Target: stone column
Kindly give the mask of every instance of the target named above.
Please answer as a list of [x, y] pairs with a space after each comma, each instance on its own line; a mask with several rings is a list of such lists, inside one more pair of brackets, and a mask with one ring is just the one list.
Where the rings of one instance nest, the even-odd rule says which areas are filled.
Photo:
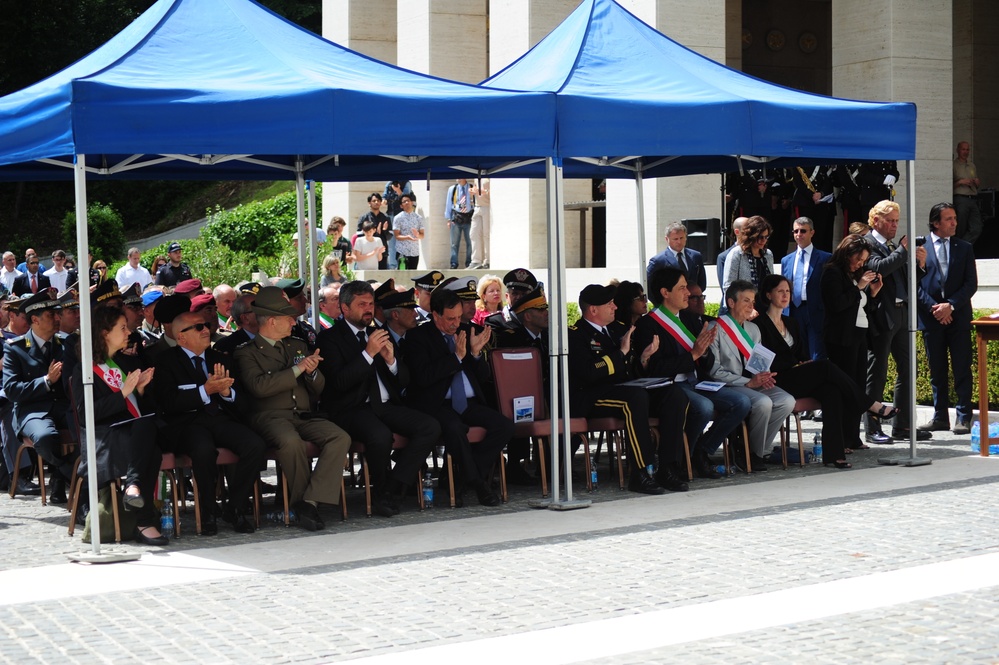
[[[501, 274], [516, 267], [544, 268], [548, 266], [547, 241], [547, 194], [544, 180], [493, 178], [492, 183], [492, 218], [491, 267]], [[496, 73], [513, 62], [541, 40], [578, 6], [579, 0], [492, 0], [490, 4], [489, 63], [490, 74]], [[568, 213], [566, 217], [566, 245], [567, 267], [579, 267], [579, 252], [578, 213]], [[591, 198], [590, 180], [565, 180], [564, 185], [564, 201], [585, 201]]]
[[[405, 0], [397, 3], [397, 64], [405, 68], [452, 80], [477, 83], [487, 76], [487, 0]], [[454, 180], [434, 180], [428, 193], [423, 181], [418, 188], [418, 203], [425, 213], [427, 228], [422, 250], [421, 267], [440, 269], [448, 273], [450, 248], [448, 227], [443, 216], [447, 189]], [[459, 260], [462, 266], [464, 261], [464, 242]], [[405, 121], [401, 118], [401, 126], [405, 126]]]
[[996, 39], [996, 33], [999, 28], [999, 4], [989, 0], [954, 0], [953, 47], [953, 114], [954, 120], [952, 148], [961, 140], [970, 141], [972, 148], [972, 157], [984, 186], [995, 187], [999, 180], [999, 90], [995, 84], [995, 63], [999, 61], [999, 43]]
[[[379, 60], [394, 64], [396, 60], [396, 0], [322, 0], [322, 30], [324, 38]], [[358, 217], [369, 210], [365, 199], [373, 192], [383, 192], [385, 180], [374, 182], [328, 182], [323, 184], [322, 227], [324, 229], [333, 216], [343, 217], [347, 223], [344, 234], [348, 239], [354, 234]]]
[[[954, 109], [953, 94], [952, 2], [917, 0], [836, 0], [832, 3], [833, 69], [833, 96], [871, 100], [916, 102], [918, 109], [917, 132], [916, 184], [917, 188], [915, 218], [920, 232], [924, 231], [926, 215], [932, 204], [952, 197], [953, 124]], [[903, 177], [896, 189], [903, 216], [907, 214], [907, 192], [910, 185], [904, 178], [904, 166], [899, 164]]]
[[[705, 0], [696, 4], [678, 0], [620, 0], [622, 6], [642, 20], [667, 36], [689, 48], [718, 62], [734, 66], [741, 64], [741, 2], [737, 0]], [[648, 179], [644, 181], [645, 223], [644, 230], [647, 259], [666, 247], [663, 230], [671, 222], [686, 218], [721, 218], [723, 214], [719, 188], [721, 183], [721, 175], [711, 175]], [[607, 191], [608, 218], [607, 265], [618, 269], [621, 279], [645, 281], [645, 265], [641, 265], [636, 249], [638, 231], [634, 221], [638, 217], [635, 180], [609, 180]], [[713, 270], [708, 267], [709, 283], [713, 282]]]

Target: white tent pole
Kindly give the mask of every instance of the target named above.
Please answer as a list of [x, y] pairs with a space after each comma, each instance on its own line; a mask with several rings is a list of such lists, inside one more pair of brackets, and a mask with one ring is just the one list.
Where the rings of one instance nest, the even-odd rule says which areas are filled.
[[909, 424], [910, 434], [910, 459], [915, 460], [917, 456], [916, 384], [917, 360], [916, 356], [917, 314], [917, 262], [915, 256], [916, 248], [915, 244], [916, 232], [915, 212], [916, 204], [916, 190], [914, 176], [914, 160], [906, 160], [907, 202], [907, 233], [910, 250], [908, 258], [909, 262], [908, 270], [909, 282], [907, 287], [909, 296], [908, 318], [909, 372], [909, 403], [905, 407], [908, 411], [910, 420]]
[[318, 320], [318, 301], [319, 297], [317, 285], [318, 273], [317, 239], [320, 220], [316, 199], [316, 183], [311, 180], [308, 189], [308, 207], [311, 223], [309, 227], [308, 236], [310, 256], [310, 274], [309, 281], [311, 296], [311, 322], [314, 328], [319, 329]]
[[642, 161], [638, 160], [636, 164], [635, 176], [636, 182], [637, 216], [638, 232], [637, 245], [640, 262], [640, 274], [639, 283], [645, 284], [646, 268], [648, 261], [644, 230], [644, 191]]
[[[81, 372], [83, 385], [85, 409], [84, 418], [85, 427], [81, 435], [86, 442], [87, 470], [89, 504], [94, 517], [91, 521], [91, 531], [92, 551], [94, 555], [100, 555], [100, 529], [98, 516], [98, 490], [93, 382], [92, 311], [89, 293], [89, 267], [87, 259], [89, 252], [85, 155], [78, 153], [75, 157], [74, 170], [77, 246], [77, 255], [82, 267], [78, 286], [80, 307], [80, 362], [77, 371]], [[74, 492], [76, 488], [69, 488], [70, 492]]]
[[565, 329], [567, 325], [566, 301], [559, 269], [561, 258], [558, 251], [559, 226], [558, 222], [560, 205], [556, 169], [553, 158], [547, 158], [545, 164], [546, 170], [548, 245], [548, 254], [549, 276], [548, 293], [550, 318], [549, 325], [549, 335], [550, 393], [549, 398], [550, 412], [552, 463], [552, 495], [553, 503], [559, 501], [561, 488], [560, 459], [560, 450], [558, 433], [560, 395], [562, 386], [568, 387], [567, 368], [563, 362], [565, 350], [563, 339], [567, 339]]
[[305, 183], [304, 178], [303, 163], [301, 159], [297, 159], [295, 167], [296, 180], [297, 230], [299, 240], [297, 250], [297, 254], [299, 269], [299, 276], [305, 283], [310, 283], [306, 273], [307, 268], [306, 265], [305, 243], [307, 242], [304, 223], [305, 213], [305, 196], [304, 187]]

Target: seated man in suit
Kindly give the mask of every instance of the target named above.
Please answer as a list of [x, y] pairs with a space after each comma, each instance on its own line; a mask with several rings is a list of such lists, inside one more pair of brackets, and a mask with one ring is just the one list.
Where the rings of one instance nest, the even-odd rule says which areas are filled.
[[251, 293], [240, 295], [233, 304], [230, 310], [230, 317], [236, 327], [236, 331], [218, 340], [213, 346], [215, 350], [226, 355], [231, 355], [238, 347], [254, 338], [258, 331], [258, 324], [252, 308], [256, 295]]
[[[674, 476], [669, 464], [661, 464], [657, 478], [653, 477], [656, 450], [652, 442], [649, 424], [649, 395], [643, 387], [618, 385], [631, 379], [628, 359], [631, 352], [631, 331], [618, 340], [606, 327], [615, 320], [614, 287], [590, 284], [578, 296], [582, 319], [569, 328], [568, 363], [570, 386], [570, 409], [573, 416], [592, 418], [612, 417], [624, 419], [630, 466], [629, 490], [636, 492], [657, 495], [670, 491], [687, 491], [687, 485]], [[643, 362], [656, 348], [650, 345], [640, 351]], [[680, 413], [686, 411], [686, 398], [680, 395], [681, 401], [674, 405]], [[672, 447], [676, 441], [661, 441], [660, 446]], [[658, 478], [666, 485], [659, 485]]]
[[229, 373], [228, 358], [210, 348], [210, 331], [201, 312], [185, 312], [176, 317], [173, 322], [177, 346], [162, 352], [157, 361], [153, 386], [157, 403], [171, 434], [169, 441], [174, 452], [191, 457], [194, 476], [198, 483], [201, 512], [202, 535], [214, 535], [217, 531], [215, 516], [215, 497], [217, 448], [228, 448], [239, 456], [239, 461], [231, 466], [228, 473], [229, 500], [221, 515], [240, 533], [253, 533], [255, 524], [246, 518], [247, 501], [264, 459], [265, 444], [258, 434], [242, 423], [244, 419], [236, 405], [236, 391]]
[[822, 271], [832, 254], [815, 247], [812, 241], [815, 234], [814, 223], [807, 217], [800, 217], [793, 222], [792, 234], [797, 247], [795, 252], [785, 255], [781, 260], [781, 274], [789, 279], [792, 285], [792, 300], [785, 313], [795, 319], [801, 333], [807, 340], [810, 357], [815, 360], [825, 357], [823, 338], [824, 324], [824, 309], [821, 292], [821, 281]]
[[[440, 427], [433, 417], [404, 405], [402, 392], [409, 383], [409, 371], [395, 355], [395, 347], [388, 331], [371, 326], [374, 306], [374, 291], [368, 282], [354, 281], [343, 285], [340, 292], [340, 303], [343, 317], [336, 325], [319, 333], [320, 369], [328, 379], [322, 397], [322, 406], [332, 420], [364, 445], [373, 491], [372, 511], [386, 518], [398, 514], [404, 491], [415, 484], [418, 473], [441, 434]], [[407, 446], [395, 452], [395, 466], [389, 470], [394, 432], [409, 438]]]
[[[693, 472], [700, 477], [716, 479], [722, 477], [712, 466], [709, 459], [733, 429], [739, 425], [750, 411], [750, 400], [729, 387], [713, 392], [699, 392], [693, 387], [701, 380], [708, 379], [714, 360], [710, 347], [717, 333], [716, 326], [706, 326], [696, 312], [696, 305], [689, 304], [689, 290], [700, 288], [695, 284], [688, 286], [681, 270], [674, 268], [663, 268], [655, 272], [649, 284], [649, 296], [656, 309], [636, 323], [633, 343], [639, 348], [649, 345], [657, 337], [658, 346], [644, 364], [639, 361], [637, 371], [642, 376], [672, 378], [689, 400], [684, 427], [689, 442]], [[681, 462], [679, 449], [668, 459], [686, 474], [686, 467]], [[703, 298], [699, 308], [703, 314]], [[711, 427], [704, 431], [710, 421]]]
[[663, 251], [650, 259], [647, 269], [647, 284], [656, 270], [666, 267], [679, 268], [684, 273], [688, 283], [697, 283], [703, 291], [707, 288], [706, 274], [700, 252], [686, 248], [687, 238], [687, 228], [682, 222], [675, 222], [667, 226], [665, 234], [667, 246]]
[[[483, 351], [490, 338], [490, 328], [478, 333], [461, 324], [462, 303], [453, 291], [435, 289], [430, 297], [431, 321], [406, 334], [405, 359], [410, 369], [411, 383], [406, 395], [409, 405], [435, 417], [441, 425], [442, 435], [447, 451], [457, 463], [465, 481], [473, 487], [481, 505], [499, 506], [499, 500], [490, 488], [491, 471], [501, 452], [513, 435], [514, 424], [485, 403], [483, 384], [491, 375]], [[468, 442], [467, 433], [471, 426], [484, 427], [488, 432], [482, 441], [473, 445]], [[456, 482], [456, 501], [462, 484]]]
[[751, 454], [750, 461], [754, 471], [767, 471], [765, 457], [785, 420], [793, 412], [795, 397], [775, 385], [775, 374], [768, 372], [751, 373], [746, 370], [746, 362], [751, 355], [753, 346], [760, 343], [761, 335], [758, 327], [747, 318], [754, 309], [756, 290], [752, 283], [744, 280], [734, 280], [728, 289], [725, 296], [730, 313], [718, 318], [718, 330], [710, 347], [715, 359], [710, 373], [713, 380], [723, 382], [749, 399], [751, 406], [748, 424], [749, 446]]
[[49, 278], [43, 274], [38, 257], [33, 255], [28, 257], [25, 263], [25, 271], [14, 279], [12, 291], [16, 296], [33, 295], [46, 290], [51, 286]]
[[[350, 443], [350, 436], [313, 408], [325, 386], [325, 379], [318, 366], [322, 359], [318, 351], [309, 354], [306, 342], [291, 336], [297, 314], [278, 287], [260, 288], [253, 306], [259, 326], [259, 334], [235, 350], [234, 357], [237, 383], [248, 393], [252, 425], [268, 444], [276, 448], [276, 458], [287, 477], [289, 498], [298, 514], [300, 526], [311, 531], [323, 529], [325, 525], [317, 508], [318, 503], [339, 504], [343, 470]], [[320, 453], [314, 469], [307, 454], [306, 441], [320, 448]]]
[[28, 318], [31, 328], [24, 336], [7, 341], [3, 356], [3, 386], [6, 397], [13, 403], [12, 424], [16, 438], [29, 437], [34, 443], [34, 448], [40, 459], [52, 468], [51, 501], [56, 504], [66, 504], [66, 483], [72, 474], [76, 453], [65, 456], [61, 455], [59, 430], [67, 428], [67, 415], [70, 404], [62, 379], [63, 360], [65, 351], [61, 338], [57, 335], [59, 304], [54, 290], [44, 289], [20, 303], [20, 309]]
[[972, 413], [971, 341], [972, 299], [978, 288], [977, 270], [972, 244], [956, 237], [957, 217], [955, 208], [950, 203], [940, 203], [932, 207], [929, 216], [930, 235], [926, 239], [927, 254], [925, 275], [917, 283], [919, 327], [922, 331], [929, 365], [933, 396], [934, 416], [930, 422], [920, 425], [918, 429], [931, 431], [946, 430], [950, 428], [949, 409], [948, 351], [950, 356], [957, 399], [954, 433], [961, 435], [970, 433]]
[[395, 345], [396, 357], [403, 358], [403, 348], [407, 333], [417, 327], [418, 323], [416, 311], [417, 305], [415, 297], [415, 289], [410, 289], [406, 291], [380, 294], [376, 294], [376, 299], [380, 303], [386, 323], [385, 327]]

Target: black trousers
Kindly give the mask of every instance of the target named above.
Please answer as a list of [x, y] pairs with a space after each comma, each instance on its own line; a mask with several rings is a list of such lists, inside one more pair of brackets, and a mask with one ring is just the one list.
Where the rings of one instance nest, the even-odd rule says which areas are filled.
[[[682, 443], [689, 403], [686, 393], [679, 386], [673, 385], [666, 387], [648, 391], [651, 405], [651, 411], [659, 420], [659, 443], [657, 452], [660, 464], [667, 463], [675, 465], [685, 462]], [[697, 438], [688, 443], [692, 448], [697, 442]]]
[[604, 389], [585, 415], [589, 418], [599, 418], [608, 417], [624, 419], [625, 425], [625, 433], [628, 444], [628, 453], [633, 469], [644, 469], [649, 465], [654, 464], [654, 453], [649, 426], [649, 394], [645, 389], [632, 386], [615, 385]]
[[[386, 475], [404, 486], [412, 486], [416, 481], [416, 475], [441, 436], [441, 427], [435, 419], [415, 409], [390, 403], [369, 404], [336, 416], [333, 421], [350, 434], [351, 439], [365, 443], [365, 452], [372, 484], [380, 492], [384, 487]], [[409, 438], [406, 447], [398, 450], [395, 456], [395, 466], [389, 471], [394, 432]]]
[[[512, 438], [514, 430], [513, 422], [495, 410], [476, 402], [469, 402], [465, 411], [459, 415], [451, 406], [450, 400], [445, 400], [444, 405], [432, 414], [440, 424], [442, 437], [447, 451], [459, 465], [466, 481], [472, 483], [488, 481], [490, 471], [504, 447]], [[471, 426], [483, 427], [488, 431], [482, 442], [470, 444], [467, 435]]]
[[[889, 303], [888, 307], [893, 323], [892, 329], [883, 331], [872, 340], [868, 354], [867, 385], [867, 393], [875, 399], [883, 401], [889, 354], [894, 358], [897, 370], [894, 392], [893, 404], [901, 410], [894, 423], [895, 428], [908, 429], [910, 424], [909, 401], [911, 379], [909, 371], [908, 308]], [[867, 433], [880, 431], [881, 427], [879, 422], [869, 415], [867, 419]]]

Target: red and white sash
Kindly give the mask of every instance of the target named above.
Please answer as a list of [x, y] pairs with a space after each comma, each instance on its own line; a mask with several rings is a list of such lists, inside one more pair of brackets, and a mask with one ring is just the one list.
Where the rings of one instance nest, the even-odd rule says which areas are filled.
[[729, 315], [725, 315], [718, 318], [718, 324], [739, 350], [744, 359], [748, 360], [755, 345], [751, 338], [744, 328]]
[[[110, 357], [106, 363], [95, 363], [94, 368], [95, 374], [100, 377], [113, 392], [120, 393], [124, 382], [123, 372]], [[141, 416], [137, 401], [133, 392], [126, 397], [126, 407], [133, 417], [138, 418]]]
[[685, 326], [676, 315], [664, 306], [661, 305], [650, 312], [650, 316], [658, 323], [688, 352], [692, 350], [695, 342], [696, 338]]

